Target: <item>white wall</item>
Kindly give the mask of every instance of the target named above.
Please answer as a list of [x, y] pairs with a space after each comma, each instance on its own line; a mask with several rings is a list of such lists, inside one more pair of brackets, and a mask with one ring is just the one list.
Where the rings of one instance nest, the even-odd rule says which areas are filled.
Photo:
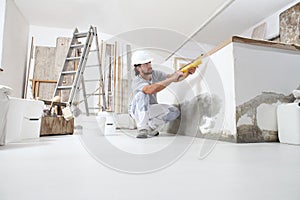
[[0, 63], [1, 65], [2, 56], [2, 52], [3, 38], [4, 26], [5, 18], [5, 14], [6, 0], [0, 0]]
[[16, 6], [14, 1], [9, 0], [6, 2], [5, 21], [4, 25], [3, 40], [2, 57], [1, 66], [5, 69], [1, 76], [0, 84], [9, 86], [9, 87], [13, 88], [13, 92], [12, 96], [18, 97], [22, 97], [24, 76], [26, 65], [27, 46], [29, 26], [27, 22]]
[[40, 26], [30, 25], [29, 30], [29, 36], [28, 41], [30, 45], [31, 39], [32, 36], [34, 39], [34, 46], [44, 46], [55, 47], [56, 45], [56, 38], [59, 37], [71, 37], [73, 33], [73, 31], [72, 29], [68, 29], [56, 28], [46, 27]]
[[234, 43], [235, 57], [235, 70], [236, 92], [236, 101], [237, 105], [240, 105], [260, 94], [264, 91], [267, 92], [274, 92], [286, 95], [292, 94], [292, 90], [297, 88], [300, 84], [299, 75], [300, 74], [299, 61], [300, 52], [298, 51], [285, 50], [268, 47], [262, 47], [246, 44]]
[[[67, 29], [51, 27], [39, 26], [34, 25], [30, 25], [29, 36], [28, 41], [30, 45], [31, 39], [31, 37], [34, 37], [34, 45], [37, 46], [44, 46], [55, 47], [56, 45], [56, 38], [59, 37], [69, 37], [71, 38], [76, 27], [73, 28], [75, 29]], [[99, 39], [103, 39], [105, 40], [111, 37], [110, 35], [103, 33], [99, 33]], [[79, 32], [85, 32], [87, 31], [89, 27], [86, 27], [86, 29], [79, 29]]]
[[266, 23], [266, 30], [265, 39], [270, 39], [279, 35], [279, 15], [284, 11], [299, 2], [299, 0], [296, 0], [292, 3], [291, 3], [279, 10], [275, 13], [268, 17], [244, 31], [241, 35], [242, 36], [247, 37], [251, 37], [251, 36], [253, 29], [263, 23]]
[[[285, 50], [268, 47], [263, 47], [246, 44], [234, 43], [235, 76], [236, 105], [239, 106], [247, 102], [253, 101], [257, 96], [262, 96], [263, 92], [271, 92], [280, 95], [282, 94], [286, 96], [290, 95], [300, 84], [299, 77], [300, 72], [299, 61], [300, 52], [298, 51]], [[260, 104], [258, 108], [256, 117], [259, 128], [263, 130], [277, 131], [276, 109], [280, 102], [275, 99], [273, 104], [269, 103], [255, 102]], [[270, 95], [264, 94], [265, 102], [266, 102], [274, 97]], [[247, 123], [243, 119], [238, 121], [238, 125], [249, 124], [249, 119]]]
[[234, 61], [233, 56], [234, 52], [232, 43], [231, 43], [221, 49], [210, 56], [212, 63], [209, 67], [215, 67], [216, 69], [215, 74], [212, 74], [210, 85], [213, 86], [212, 89], [222, 100], [222, 107], [224, 113], [221, 113], [219, 117], [222, 120], [221, 125], [219, 123], [219, 128], [227, 134], [236, 135], [235, 112], [235, 108], [236, 104], [235, 99], [235, 93], [234, 88], [235, 88], [234, 65]]
[[[200, 93], [207, 91], [207, 87], [204, 82], [199, 81], [199, 83], [195, 84], [195, 79], [201, 79], [200, 77], [203, 70], [203, 66], [209, 61], [205, 61], [205, 63], [201, 64], [197, 70], [195, 75], [189, 77], [185, 80], [183, 82], [171, 84], [168, 88], [162, 91], [158, 95], [158, 101], [161, 103], [166, 103], [168, 104], [173, 103], [177, 104], [187, 100], [189, 100], [196, 96]], [[213, 48], [213, 45], [205, 44], [198, 43], [192, 40], [184, 46], [173, 56], [165, 62], [160, 65], [166, 67], [165, 73], [173, 73], [175, 69], [174, 68], [174, 58], [177, 57], [187, 58], [191, 59], [195, 59], [202, 54], [207, 52]], [[169, 53], [160, 60], [164, 61], [166, 57], [171, 53], [167, 52]], [[160, 69], [154, 66], [155, 69]], [[181, 63], [185, 63], [182, 60]]]

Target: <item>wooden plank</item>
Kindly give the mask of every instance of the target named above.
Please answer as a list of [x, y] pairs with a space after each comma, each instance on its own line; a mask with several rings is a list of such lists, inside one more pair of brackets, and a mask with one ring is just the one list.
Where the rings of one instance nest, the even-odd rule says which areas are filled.
[[55, 59], [56, 48], [54, 47], [50, 47], [36, 46], [35, 51], [35, 59], [34, 72], [33, 79], [38, 80], [56, 80], [57, 78], [55, 75], [54, 65]]
[[[55, 80], [58, 78], [54, 76], [54, 68], [55, 54], [56, 48], [54, 47], [48, 47], [36, 46], [35, 51], [35, 59], [34, 70], [33, 79], [36, 80]], [[38, 95], [40, 98], [45, 99], [51, 99], [55, 88], [55, 85], [51, 84], [45, 84], [38, 87], [40, 92], [35, 91], [34, 95]]]
[[[34, 73], [33, 80], [58, 80], [58, 76], [61, 70], [66, 57], [71, 40], [70, 38], [59, 37], [57, 38], [56, 47], [45, 47], [37, 46], [35, 50], [35, 58]], [[48, 82], [36, 82], [34, 96], [44, 99], [52, 99], [55, 87], [55, 84], [45, 84]], [[69, 91], [63, 91], [62, 101], [67, 101], [67, 99], [63, 97], [66, 96]], [[67, 84], [72, 82], [72, 78], [69, 77], [69, 79], [65, 80]], [[70, 64], [70, 70], [75, 68], [74, 67], [71, 62]]]
[[202, 56], [202, 58], [208, 57], [209, 56], [213, 54], [226, 46], [230, 43], [232, 42], [232, 37], [230, 38], [218, 45], [214, 48], [209, 51]]
[[125, 82], [125, 86], [124, 90], [127, 92], [123, 94], [124, 102], [125, 106], [126, 104], [126, 108], [125, 110], [127, 114], [128, 112], [128, 107], [129, 101], [128, 103], [129, 97], [129, 95], [132, 95], [131, 85], [132, 79], [132, 75], [133, 71], [131, 61], [132, 52], [131, 51], [131, 45], [127, 44], [129, 45], [126, 45], [126, 53], [127, 71], [127, 77], [123, 77], [128, 80]]
[[100, 63], [102, 67], [103, 60], [104, 46], [104, 42], [105, 41], [101, 40], [100, 51]]
[[57, 102], [49, 100], [44, 100], [40, 99], [43, 101], [44, 101], [45, 105], [51, 105], [56, 106], [54, 105], [66, 107], [67, 104], [62, 102]]
[[121, 70], [122, 72], [121, 67], [121, 56], [118, 56], [118, 69], [117, 84], [118, 84], [117, 91], [118, 96], [117, 99], [118, 110], [117, 110], [120, 114], [121, 110]]
[[40, 86], [41, 84], [39, 83], [50, 83], [54, 84], [58, 81], [54, 80], [34, 80], [30, 79], [31, 82], [32, 80], [32, 90], [33, 98], [35, 99], [42, 98], [40, 97], [39, 96]]
[[[103, 70], [103, 58], [102, 60], [103, 54], [103, 47], [104, 43], [102, 39], [101, 41], [99, 55], [99, 62], [101, 63], [99, 63], [101, 66], [101, 70]], [[105, 107], [104, 102], [102, 102], [103, 100], [104, 95], [99, 95], [98, 98], [98, 104], [99, 110], [97, 111], [101, 112], [102, 111], [102, 107], [106, 108]], [[99, 93], [102, 94], [105, 92], [102, 89], [102, 85], [100, 81], [99, 82]], [[103, 77], [99, 77], [104, 79], [102, 80], [105, 81], [104, 78], [104, 74], [103, 72]]]
[[32, 80], [32, 95], [35, 100], [35, 92], [36, 88], [35, 90], [36, 86], [36, 81], [34, 80]]
[[107, 92], [108, 90], [107, 95], [108, 93], [107, 98], [107, 109], [108, 111], [112, 111], [112, 83], [111, 85], [112, 81], [112, 68], [111, 64], [112, 45], [110, 44], [106, 44], [106, 62], [108, 65], [108, 72], [107, 77], [108, 75], [107, 80], [108, 84], [107, 85]]
[[[60, 73], [65, 62], [66, 56], [67, 58], [68, 51], [70, 47], [72, 39], [71, 38], [63, 37], [58, 37], [56, 41], [56, 47], [54, 68], [54, 76], [55, 76], [54, 80], [58, 80], [59, 76]], [[70, 91], [62, 91], [61, 94], [61, 99], [63, 102], [67, 102], [68, 100], [69, 95]], [[69, 62], [65, 70], [69, 71], [74, 70], [77, 64], [76, 62]], [[72, 85], [73, 81], [73, 77], [71, 76], [65, 76], [64, 79], [65, 85]], [[76, 49], [72, 52], [72, 56], [75, 56]]]
[[34, 98], [37, 99], [39, 98], [39, 94], [40, 82], [36, 82], [35, 86], [36, 88], [35, 89], [35, 93]]
[[57, 83], [57, 80], [38, 80], [30, 79], [30, 81], [40, 82], [45, 83]]
[[116, 96], [117, 90], [116, 92], [117, 85], [117, 81], [116, 83], [117, 79], [117, 42], [115, 42], [114, 49], [114, 54], [113, 59], [114, 57], [114, 64], [113, 79], [114, 77], [113, 82], [114, 91], [113, 94], [114, 92], [113, 97], [113, 109], [114, 107], [113, 111], [116, 111], [117, 109], [117, 100]]
[[120, 112], [124, 113], [127, 113], [128, 111], [128, 80], [123, 78], [122, 81], [122, 99], [121, 97], [122, 101], [122, 111]]

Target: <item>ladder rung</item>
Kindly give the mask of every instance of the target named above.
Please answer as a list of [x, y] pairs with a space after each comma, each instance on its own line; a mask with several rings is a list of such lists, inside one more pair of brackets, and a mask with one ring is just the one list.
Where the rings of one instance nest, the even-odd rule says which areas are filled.
[[60, 74], [65, 75], [72, 75], [76, 74], [77, 71], [64, 71]]
[[103, 95], [103, 93], [97, 93], [93, 94], [85, 94], [88, 96], [96, 96]]
[[86, 80], [86, 79], [83, 81], [88, 82], [97, 82], [101, 80], [98, 79], [90, 79]]
[[88, 33], [89, 32], [84, 32], [80, 33], [76, 33], [74, 34], [76, 38], [80, 38], [87, 37]]
[[86, 65], [86, 68], [97, 67], [101, 66], [99, 65]]
[[84, 44], [74, 44], [69, 47], [73, 48], [83, 48], [84, 46]]
[[[85, 108], [86, 115], [92, 115], [94, 112], [96, 116], [99, 110], [106, 110], [106, 101], [105, 94], [104, 90], [103, 77], [91, 77], [87, 80], [83, 80], [83, 74], [86, 67], [96, 67], [95, 69], [99, 70], [98, 74], [102, 75], [102, 66], [99, 59], [97, 63], [91, 63], [87, 66], [87, 57], [89, 53], [94, 52], [99, 53], [100, 51], [98, 43], [97, 33], [96, 28], [90, 27], [89, 31], [83, 32], [78, 32], [77, 27], [74, 32], [71, 45], [69, 47], [67, 58], [65, 58], [64, 65], [59, 77], [58, 84], [55, 89], [55, 95], [65, 90], [68, 94], [67, 93], [69, 101], [64, 103], [70, 106], [72, 105], [77, 106], [83, 101], [77, 102], [74, 97], [79, 90], [83, 92]], [[104, 106], [102, 105], [97, 106], [96, 104], [88, 106], [87, 98], [90, 96], [93, 98], [98, 98], [103, 95]], [[89, 90], [87, 95], [84, 82], [94, 82], [91, 84], [97, 84], [96, 81], [99, 82], [99, 85], [102, 89], [98, 89], [93, 92]], [[77, 61], [79, 65], [77, 70], [71, 69], [65, 69], [66, 65], [72, 63], [77, 63]], [[68, 74], [74, 77], [73, 83], [67, 83], [62, 79], [67, 76]], [[96, 46], [94, 47], [92, 42], [95, 36], [96, 38]], [[80, 80], [84, 81], [81, 85]], [[91, 113], [89, 113], [89, 109], [91, 109]], [[78, 54], [73, 54], [74, 52]], [[86, 40], [85, 42], [82, 40]]]
[[73, 86], [58, 86], [57, 89], [60, 90], [68, 90], [72, 89]]
[[68, 61], [71, 61], [78, 60], [82, 57], [70, 57], [65, 59]]
[[[89, 113], [90, 116], [97, 116], [99, 114], [97, 113]], [[83, 112], [83, 114], [88, 114], [85, 112]]]

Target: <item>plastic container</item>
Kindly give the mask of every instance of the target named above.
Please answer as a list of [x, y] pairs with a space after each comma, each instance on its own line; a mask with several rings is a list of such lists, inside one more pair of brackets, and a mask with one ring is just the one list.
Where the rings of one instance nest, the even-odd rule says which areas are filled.
[[44, 105], [44, 102], [35, 100], [22, 99], [11, 97], [9, 100], [9, 107], [7, 115], [7, 121], [6, 125], [7, 131], [6, 138], [6, 142], [17, 142], [23, 139], [39, 138], [40, 134], [41, 117], [42, 117]]
[[114, 134], [116, 130], [116, 126], [114, 118], [114, 113], [112, 112], [102, 112], [98, 114], [97, 118], [96, 118], [98, 123], [100, 127], [100, 129], [104, 136], [105, 135], [109, 135]]
[[300, 145], [300, 103], [289, 103], [291, 104], [287, 104], [279, 105], [277, 109], [278, 130], [279, 141], [282, 143]]

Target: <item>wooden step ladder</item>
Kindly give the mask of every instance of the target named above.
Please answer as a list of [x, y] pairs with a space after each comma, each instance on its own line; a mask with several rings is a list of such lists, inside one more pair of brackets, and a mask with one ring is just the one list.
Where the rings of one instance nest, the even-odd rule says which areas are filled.
[[[97, 58], [98, 64], [94, 66], [97, 66], [99, 70], [99, 79], [94, 81], [99, 81], [99, 84], [102, 90], [102, 93], [98, 92], [99, 95], [102, 95], [102, 105], [101, 106], [102, 110], [107, 110], [104, 86], [103, 75], [101, 64], [101, 60], [98, 40], [97, 29], [96, 27], [91, 26], [87, 32], [79, 32], [77, 28], [74, 31], [71, 43], [69, 47], [68, 52], [58, 79], [53, 96], [61, 96], [62, 91], [67, 91], [65, 99], [67, 99], [66, 104], [69, 107], [76, 104], [78, 107], [79, 102], [74, 103], [74, 99], [80, 88], [80, 82], [83, 95], [83, 101], [85, 105], [86, 115], [90, 115], [87, 98], [90, 96], [86, 94], [85, 82], [84, 77], [84, 73], [86, 66], [89, 54], [92, 53], [97, 53]], [[73, 70], [68, 69], [70, 65], [70, 63], [74, 63], [74, 66], [77, 66], [77, 69]], [[94, 40], [96, 50], [91, 50], [92, 45]], [[66, 79], [70, 80], [72, 81], [66, 81]]]

